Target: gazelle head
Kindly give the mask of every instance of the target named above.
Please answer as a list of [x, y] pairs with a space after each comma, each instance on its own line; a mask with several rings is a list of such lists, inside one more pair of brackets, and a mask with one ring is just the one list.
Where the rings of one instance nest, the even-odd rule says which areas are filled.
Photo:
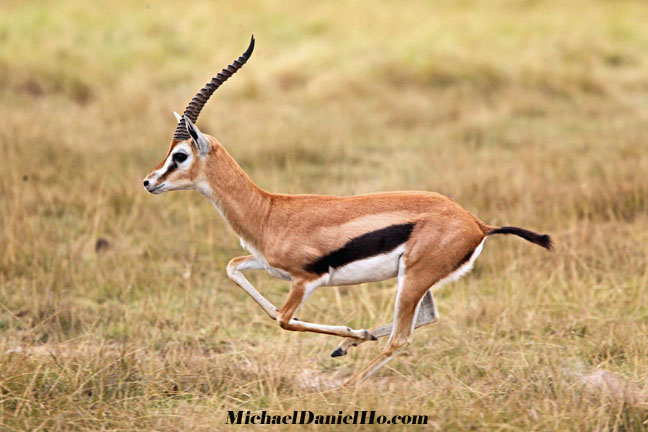
[[178, 190], [186, 190], [194, 188], [207, 158], [214, 150], [214, 139], [202, 133], [194, 124], [205, 104], [217, 88], [246, 63], [253, 51], [255, 43], [253, 35], [246, 51], [230, 65], [219, 73], [196, 94], [187, 107], [182, 116], [174, 112], [178, 122], [170, 149], [164, 160], [145, 177], [143, 184], [147, 191], [154, 194], [160, 194], [167, 191]]

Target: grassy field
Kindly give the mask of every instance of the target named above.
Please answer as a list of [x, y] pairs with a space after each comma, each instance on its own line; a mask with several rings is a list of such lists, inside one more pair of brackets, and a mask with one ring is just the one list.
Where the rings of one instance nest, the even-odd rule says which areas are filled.
[[[223, 430], [228, 409], [279, 414], [304, 409], [320, 415], [371, 409], [385, 415], [427, 414], [429, 430], [640, 430], [648, 428], [648, 9], [643, 2], [591, 1], [549, 2], [536, 1], [282, 2], [108, 2], [4, 0], [0, 5], [0, 400], [0, 430]], [[181, 111], [204, 82], [244, 50], [252, 32], [258, 47], [248, 65], [216, 93], [197, 122], [203, 131], [218, 137], [258, 185], [275, 192], [347, 194], [409, 189], [438, 191], [451, 197], [488, 223], [517, 225], [552, 234], [557, 248], [550, 254], [517, 238], [492, 238], [469, 276], [436, 292], [441, 320], [418, 331], [406, 352], [357, 389], [328, 390], [374, 357], [381, 345], [367, 343], [342, 358], [329, 358], [339, 339], [329, 336], [281, 331], [224, 273], [227, 260], [243, 253], [236, 238], [207, 200], [194, 193], [147, 195], [140, 181], [165, 155], [176, 124], [171, 111]], [[368, 327], [390, 322], [393, 311], [393, 281], [378, 284], [318, 290], [299, 315], [317, 322]], [[250, 280], [277, 305], [289, 287], [265, 274], [250, 273]]]

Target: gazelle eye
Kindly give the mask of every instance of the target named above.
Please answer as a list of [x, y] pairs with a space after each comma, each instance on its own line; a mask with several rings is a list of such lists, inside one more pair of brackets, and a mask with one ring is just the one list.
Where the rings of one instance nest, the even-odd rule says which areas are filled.
[[173, 161], [178, 164], [183, 162], [187, 159], [187, 155], [184, 153], [178, 152], [173, 155]]

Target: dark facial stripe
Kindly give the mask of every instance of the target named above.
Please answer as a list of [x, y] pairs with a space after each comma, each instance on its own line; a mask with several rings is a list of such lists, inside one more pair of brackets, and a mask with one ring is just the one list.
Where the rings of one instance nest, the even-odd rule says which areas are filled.
[[163, 181], [178, 167], [176, 163], [174, 162], [172, 162], [172, 163], [164, 174], [161, 175], [158, 179], [158, 183]]
[[352, 239], [346, 243], [343, 247], [332, 252], [304, 266], [304, 270], [318, 274], [328, 273], [329, 268], [338, 268], [355, 261], [360, 260], [391, 251], [408, 240], [410, 236], [415, 224], [411, 223], [406, 224], [392, 225], [378, 230], [367, 233]]

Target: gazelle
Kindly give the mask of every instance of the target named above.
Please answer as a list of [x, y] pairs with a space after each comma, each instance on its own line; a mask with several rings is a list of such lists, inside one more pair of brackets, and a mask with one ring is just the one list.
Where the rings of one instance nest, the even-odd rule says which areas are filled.
[[[216, 138], [200, 132], [195, 123], [201, 110], [214, 91], [249, 60], [255, 42], [253, 37], [245, 53], [210, 81], [191, 101], [182, 116], [175, 114], [178, 122], [167, 157], [143, 180], [147, 191], [154, 194], [177, 190], [196, 190], [209, 199], [229, 225], [240, 237], [242, 246], [252, 254], [235, 258], [227, 264], [227, 276], [251, 296], [272, 320], [285, 330], [322, 333], [345, 338], [331, 356], [345, 355], [350, 347], [388, 335], [389, 339], [382, 352], [365, 367], [348, 379], [346, 383], [359, 383], [389, 361], [412, 341], [414, 328], [437, 321], [438, 315], [431, 289], [448, 281], [456, 280], [469, 271], [482, 250], [485, 239], [493, 234], [514, 234], [547, 249], [551, 248], [551, 237], [515, 227], [497, 227], [488, 225], [447, 197], [433, 192], [392, 192], [343, 197], [318, 195], [292, 195], [269, 193], [254, 184]], [[397, 276], [397, 290], [393, 323], [370, 330], [312, 323], [296, 319], [295, 314], [317, 287], [356, 284], [386, 280]], [[244, 270], [265, 270], [273, 276], [291, 282], [292, 286], [283, 305], [278, 309], [259, 293], [243, 275]]]

